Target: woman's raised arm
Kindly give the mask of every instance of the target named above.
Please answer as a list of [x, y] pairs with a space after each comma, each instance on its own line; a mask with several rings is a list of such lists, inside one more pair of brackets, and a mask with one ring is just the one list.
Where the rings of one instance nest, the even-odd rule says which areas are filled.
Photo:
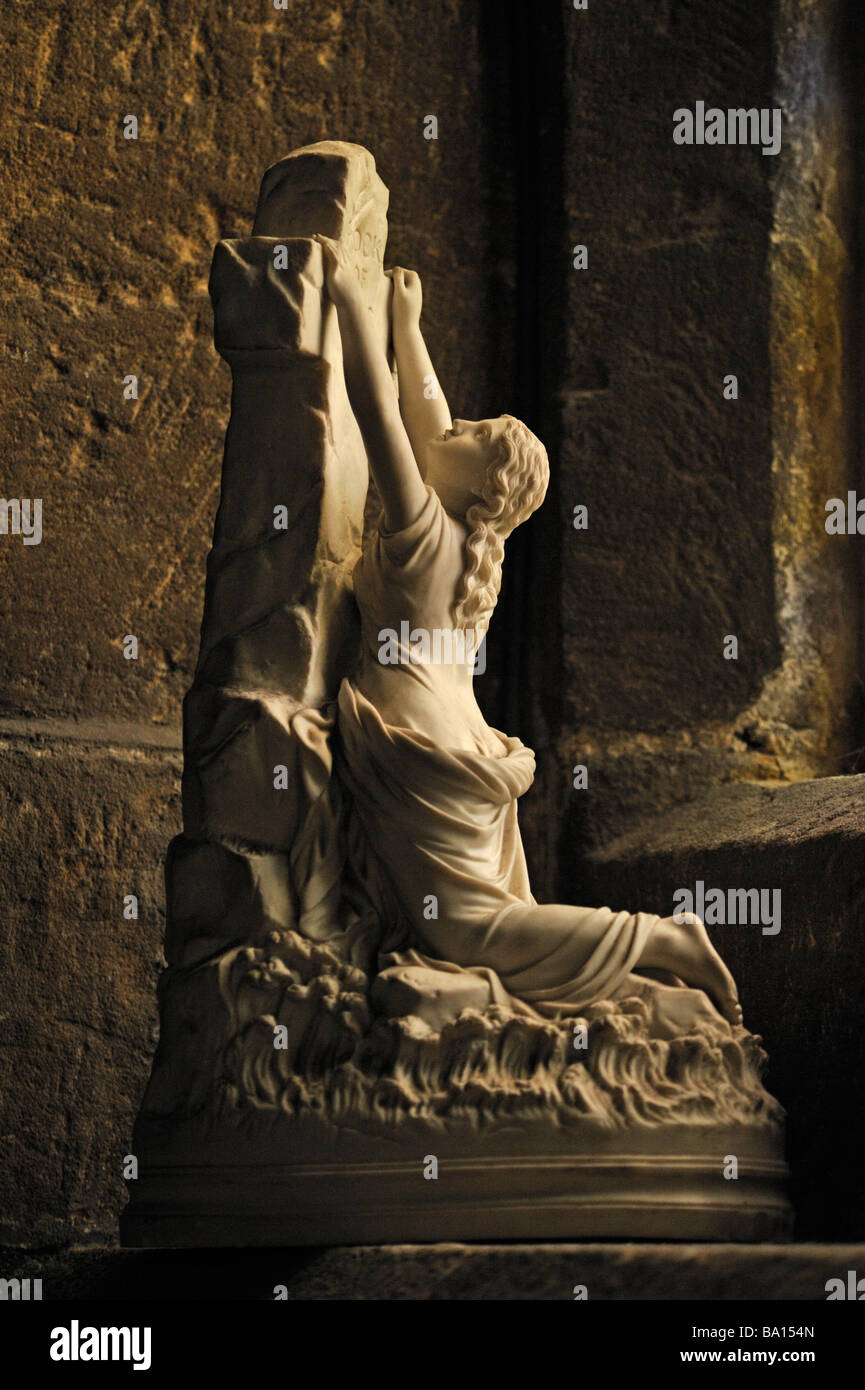
[[421, 474], [426, 477], [428, 444], [451, 428], [452, 422], [447, 402], [438, 383], [420, 327], [422, 291], [420, 278], [416, 272], [397, 267], [387, 272], [393, 283], [392, 335], [399, 380], [399, 406]]
[[382, 503], [387, 530], [398, 531], [411, 524], [419, 515], [426, 501], [427, 494], [411, 444], [401, 417], [395, 387], [386, 356], [373, 330], [370, 313], [365, 304], [352, 268], [341, 260], [337, 244], [320, 235], [316, 240], [322, 245], [327, 289], [337, 311], [342, 344], [345, 379], [350, 403], [361, 432], [373, 475]]

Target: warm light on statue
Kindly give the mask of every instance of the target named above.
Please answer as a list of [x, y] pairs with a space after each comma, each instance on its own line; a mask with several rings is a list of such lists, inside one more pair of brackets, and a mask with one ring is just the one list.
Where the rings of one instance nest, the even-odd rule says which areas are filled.
[[536, 903], [530, 888], [516, 806], [534, 780], [534, 754], [517, 738], [488, 726], [472, 691], [479, 644], [495, 612], [507, 537], [543, 503], [550, 471], [544, 445], [511, 415], [453, 421], [421, 333], [422, 290], [417, 273], [384, 269], [387, 194], [367, 151], [330, 141], [291, 155], [265, 174], [253, 237], [217, 246], [211, 280], [217, 346], [233, 369], [234, 389], [196, 680], [185, 706], [184, 834], [171, 845], [168, 868], [168, 967], [160, 986], [162, 1038], [134, 1140], [141, 1167], [124, 1228], [128, 1243], [232, 1244], [586, 1236], [770, 1239], [788, 1233], [782, 1112], [760, 1084], [764, 1054], [743, 1023], [735, 984], [698, 917]]

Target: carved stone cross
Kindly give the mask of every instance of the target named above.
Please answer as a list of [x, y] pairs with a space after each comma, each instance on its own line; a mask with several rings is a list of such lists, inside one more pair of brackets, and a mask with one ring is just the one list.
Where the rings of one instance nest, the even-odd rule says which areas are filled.
[[221, 498], [210, 557], [199, 663], [185, 707], [184, 829], [189, 838], [286, 849], [293, 830], [291, 799], [273, 787], [273, 767], [292, 763], [287, 721], [298, 707], [319, 706], [332, 697], [353, 659], [358, 628], [349, 579], [360, 551], [369, 474], [362, 440], [346, 397], [336, 316], [323, 291], [322, 250], [312, 237], [321, 233], [341, 243], [368, 295], [368, 305], [387, 344], [389, 282], [383, 274], [388, 194], [366, 149], [341, 142], [324, 142], [298, 151], [273, 166], [263, 178], [252, 237], [217, 244], [210, 279], [217, 349], [232, 369], [231, 417], [225, 444]]

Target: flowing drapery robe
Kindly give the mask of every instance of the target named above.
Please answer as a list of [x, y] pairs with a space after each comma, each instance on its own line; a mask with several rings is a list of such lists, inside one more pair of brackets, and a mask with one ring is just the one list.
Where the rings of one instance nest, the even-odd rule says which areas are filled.
[[[353, 577], [362, 621], [363, 654], [356, 676], [342, 681], [338, 698], [336, 769], [346, 788], [366, 851], [388, 882], [411, 933], [409, 948], [382, 961], [409, 961], [484, 975], [496, 1001], [522, 1000], [530, 1011], [546, 1016], [568, 1015], [619, 992], [639, 960], [657, 918], [653, 914], [537, 904], [531, 892], [517, 817], [517, 801], [533, 782], [535, 759], [529, 747], [484, 724], [471, 692], [471, 673], [464, 660], [414, 660], [419, 641], [399, 641], [404, 632], [433, 634], [453, 631], [454, 576], [463, 562], [463, 536], [429, 486], [425, 506], [413, 524], [395, 533], [377, 532], [369, 540]], [[400, 659], [384, 665], [379, 658], [384, 649], [382, 633], [396, 633]]]

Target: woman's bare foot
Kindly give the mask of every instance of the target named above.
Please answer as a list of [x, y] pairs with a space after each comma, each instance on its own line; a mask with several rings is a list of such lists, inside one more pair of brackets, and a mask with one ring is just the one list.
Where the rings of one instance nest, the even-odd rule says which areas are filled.
[[638, 965], [671, 971], [682, 978], [688, 985], [703, 989], [708, 993], [723, 1016], [734, 1026], [742, 1024], [742, 1013], [735, 981], [718, 953], [712, 945], [705, 927], [696, 915], [682, 912], [680, 922], [672, 917], [660, 920], [649, 938], [643, 955]]

